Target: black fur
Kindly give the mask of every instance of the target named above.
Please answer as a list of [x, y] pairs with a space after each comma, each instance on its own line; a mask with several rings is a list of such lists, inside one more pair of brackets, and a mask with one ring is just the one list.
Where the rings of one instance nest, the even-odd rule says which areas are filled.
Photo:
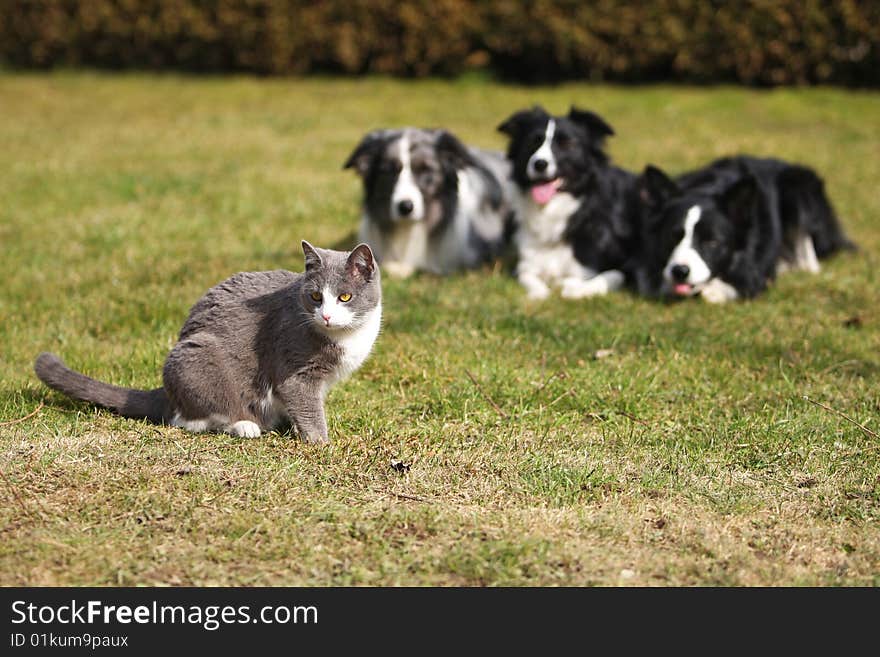
[[[572, 107], [566, 116], [552, 116], [538, 105], [531, 109], [516, 112], [499, 126], [498, 130], [510, 137], [507, 154], [513, 168], [513, 179], [525, 196], [534, 185], [547, 182], [547, 178], [528, 174], [528, 162], [544, 141], [548, 122], [554, 118], [556, 125], [551, 147], [558, 170], [556, 176], [564, 181], [558, 191], [568, 193], [580, 200], [580, 206], [568, 219], [563, 238], [571, 247], [577, 260], [583, 265], [598, 272], [613, 269], [630, 272], [634, 265], [632, 258], [637, 249], [639, 234], [637, 229], [640, 205], [638, 198], [638, 176], [612, 164], [605, 150], [605, 139], [615, 133], [609, 124], [597, 114]], [[528, 221], [528, 217], [521, 217], [519, 221]]]
[[698, 205], [701, 209], [700, 218], [694, 229], [693, 246], [714, 276], [734, 287], [740, 297], [753, 297], [765, 290], [777, 274], [780, 261], [794, 262], [795, 242], [799, 234], [810, 235], [818, 258], [824, 258], [841, 249], [854, 249], [853, 245], [844, 234], [818, 175], [810, 168], [776, 159], [740, 155], [717, 160], [704, 167], [672, 179], [656, 167], [648, 166], [641, 176], [639, 185], [643, 211], [642, 226], [644, 247], [636, 278], [639, 291], [649, 297], [670, 294], [669, 281], [663, 277], [673, 250], [683, 237], [685, 218], [689, 209]]

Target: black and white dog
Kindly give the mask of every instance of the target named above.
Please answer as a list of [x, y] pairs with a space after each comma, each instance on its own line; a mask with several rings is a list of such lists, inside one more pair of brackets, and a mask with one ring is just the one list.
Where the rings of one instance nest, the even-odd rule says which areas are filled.
[[441, 274], [478, 266], [499, 254], [504, 244], [506, 226], [511, 214], [509, 168], [503, 154], [467, 147], [449, 131], [407, 127], [400, 129], [372, 131], [366, 135], [345, 163], [344, 168], [354, 168], [363, 180], [364, 192], [360, 239], [371, 246], [384, 271], [393, 276], [406, 277], [418, 270]]
[[639, 237], [637, 224], [639, 215], [638, 176], [612, 165], [604, 149], [605, 139], [615, 132], [599, 115], [572, 107], [567, 116], [552, 116], [537, 105], [533, 109], [516, 112], [497, 128], [510, 138], [507, 156], [513, 167], [512, 174], [518, 194], [515, 241], [518, 253], [516, 276], [531, 298], [546, 298], [554, 287], [559, 287], [563, 298], [579, 298], [602, 294], [622, 287], [628, 278]]
[[779, 272], [790, 270], [820, 271], [819, 260], [841, 249], [855, 248], [843, 232], [825, 191], [823, 181], [812, 169], [776, 159], [737, 156], [717, 160], [704, 167], [673, 180], [657, 167], [648, 166], [640, 179], [641, 195], [644, 205], [644, 249], [642, 262], [636, 277], [639, 292], [651, 296], [687, 297], [698, 296], [711, 303], [721, 303], [742, 297], [752, 297], [762, 292]]

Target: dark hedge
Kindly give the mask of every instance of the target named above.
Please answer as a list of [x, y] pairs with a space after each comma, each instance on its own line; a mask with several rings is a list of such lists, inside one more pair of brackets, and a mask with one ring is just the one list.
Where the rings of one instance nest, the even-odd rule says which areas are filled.
[[813, 0], [653, 0], [644, 2], [552, 0], [417, 0], [410, 2], [377, 0], [1, 0], [0, 5], [0, 62], [8, 66], [26, 68], [77, 67], [164, 69], [210, 72], [246, 71], [263, 74], [378, 73], [403, 76], [454, 75], [473, 69], [486, 69], [505, 78], [534, 82], [576, 79], [627, 81], [737, 82], [760, 85], [821, 83], [880, 87], [880, 4], [877, 0], [824, 2]]

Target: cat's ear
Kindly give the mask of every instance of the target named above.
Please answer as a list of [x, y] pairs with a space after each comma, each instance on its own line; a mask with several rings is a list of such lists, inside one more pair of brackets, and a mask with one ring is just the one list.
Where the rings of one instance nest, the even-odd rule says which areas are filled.
[[375, 261], [373, 253], [369, 246], [365, 243], [361, 243], [352, 250], [348, 257], [346, 265], [346, 270], [353, 275], [361, 277], [366, 281], [370, 281], [373, 277], [375, 273]]
[[361, 141], [351, 154], [344, 164], [342, 169], [354, 168], [357, 173], [363, 177], [367, 175], [371, 167], [376, 155], [394, 133], [394, 131], [388, 130], [374, 130], [364, 136]]
[[322, 259], [315, 248], [311, 244], [305, 240], [302, 240], [302, 247], [305, 259], [305, 270], [309, 271], [322, 265]]

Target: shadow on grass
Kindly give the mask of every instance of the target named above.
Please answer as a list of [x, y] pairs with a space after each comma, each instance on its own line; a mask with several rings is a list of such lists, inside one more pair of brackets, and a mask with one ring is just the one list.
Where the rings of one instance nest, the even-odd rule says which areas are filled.
[[85, 402], [72, 399], [63, 394], [39, 385], [5, 391], [0, 394], [0, 406], [3, 410], [3, 421], [14, 419], [16, 414], [26, 413], [42, 404], [46, 408], [65, 412], [82, 410], [93, 406]]

